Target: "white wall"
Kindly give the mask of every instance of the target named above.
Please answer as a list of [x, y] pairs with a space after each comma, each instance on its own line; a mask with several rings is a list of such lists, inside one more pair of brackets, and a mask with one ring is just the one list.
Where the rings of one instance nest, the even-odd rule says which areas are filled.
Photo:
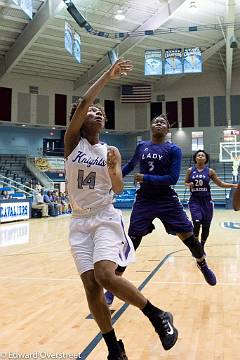
[[26, 128], [10, 126], [3, 126], [3, 124], [0, 128], [0, 154], [22, 154], [32, 156], [36, 156], [41, 154], [43, 145], [43, 138], [50, 138], [60, 139], [61, 136], [60, 131], [54, 131], [54, 136], [50, 136], [50, 132], [48, 129], [30, 128]]
[[[210, 154], [212, 158], [217, 159], [219, 156], [219, 143], [223, 141], [223, 133], [224, 127], [202, 127], [197, 129], [197, 131], [203, 131], [204, 150]], [[183, 128], [183, 130], [171, 129], [172, 137], [172, 141], [180, 146], [184, 155], [190, 155], [192, 152], [192, 131], [196, 131], [196, 128]]]
[[[172, 86], [167, 88], [163, 85], [158, 87], [154, 92], [152, 101], [156, 101], [156, 96], [159, 94], [165, 94], [165, 101], [179, 101], [179, 119], [181, 122], [181, 99], [185, 97], [194, 97], [194, 112], [195, 124], [198, 125], [197, 101], [197, 97], [206, 96], [210, 96], [211, 108], [211, 127], [205, 127], [185, 128], [180, 132], [176, 129], [172, 129], [172, 141], [180, 145], [185, 154], [191, 154], [191, 135], [192, 131], [203, 131], [204, 135], [204, 146], [206, 151], [210, 153], [215, 157], [218, 157], [219, 147], [219, 142], [223, 141], [223, 131], [225, 128], [220, 126], [214, 127], [213, 96], [225, 96], [225, 72], [213, 72], [211, 73], [205, 73], [193, 75], [188, 75], [180, 78], [172, 84]], [[232, 95], [240, 95], [240, 71], [235, 71], [232, 75]], [[239, 127], [236, 127], [240, 129], [240, 121], [239, 123]]]
[[[221, 72], [203, 73], [202, 74], [190, 75], [185, 76], [174, 82], [170, 87], [166, 87], [163, 76], [158, 83], [158, 87], [153, 92], [152, 101], [156, 101], [157, 94], [164, 94], [167, 101], [178, 101], [180, 110], [181, 98], [186, 97], [194, 97], [196, 105], [198, 96], [211, 96], [211, 105], [213, 105], [213, 96], [225, 95], [225, 73]], [[73, 90], [73, 82], [69, 81], [53, 80], [44, 78], [10, 74], [0, 81], [0, 85], [13, 88], [12, 107], [12, 120], [16, 123], [17, 113], [17, 92], [29, 93], [29, 85], [39, 86], [39, 93], [43, 95], [49, 95], [50, 99], [50, 118], [49, 125], [51, 126], [54, 122], [54, 93], [60, 93], [68, 95], [68, 113], [70, 110], [72, 99], [72, 95], [82, 96], [85, 89], [79, 89], [77, 92]], [[148, 129], [150, 120], [150, 104], [121, 104], [119, 98], [121, 88], [110, 86], [104, 89], [100, 95], [101, 104], [106, 99], [111, 100], [115, 100], [115, 118], [116, 130], [123, 130], [128, 131], [144, 129]], [[222, 136], [222, 127], [213, 127], [203, 128], [204, 134], [204, 142], [207, 151], [210, 151], [211, 144], [217, 144]], [[187, 153], [191, 152], [191, 131], [196, 130], [192, 128], [188, 128], [183, 130], [188, 135], [185, 140], [177, 135], [175, 130], [173, 130], [173, 140], [178, 141]], [[240, 72], [234, 71], [232, 77], [232, 95], [240, 94]], [[198, 124], [197, 113], [197, 108], [195, 105], [195, 123]], [[211, 111], [211, 122], [213, 126], [213, 111]], [[181, 111], [179, 111], [179, 116], [181, 121]], [[163, 109], [165, 108], [165, 104], [163, 104]]]
[[[199, 74], [189, 74], [185, 76], [179, 77], [180, 78], [171, 84], [173, 85], [166, 87], [164, 83], [164, 78], [158, 87], [156, 86], [155, 93], [160, 94], [164, 94], [167, 101], [181, 100], [181, 98], [187, 97], [208, 96], [221, 95], [225, 95], [225, 73], [221, 72], [204, 73]], [[168, 84], [168, 82], [165, 83]]]
[[[17, 98], [19, 92], [24, 93], [29, 93], [29, 86], [39, 86], [39, 95], [48, 95], [50, 108], [49, 109], [49, 125], [54, 125], [55, 93], [68, 95], [68, 109], [70, 109], [71, 102], [72, 86], [72, 82], [70, 81], [52, 80], [45, 78], [13, 74], [9, 74], [2, 79], [0, 79], [0, 86], [12, 88], [12, 122], [17, 122]], [[34, 101], [32, 101], [31, 112], [32, 118], [32, 122], [34, 125], [36, 110]], [[34, 100], [34, 94], [33, 97]]]

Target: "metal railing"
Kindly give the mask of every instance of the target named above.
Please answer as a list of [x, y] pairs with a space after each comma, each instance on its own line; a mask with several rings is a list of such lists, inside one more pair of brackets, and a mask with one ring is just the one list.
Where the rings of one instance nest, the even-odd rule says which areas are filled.
[[0, 174], [0, 182], [5, 185], [18, 191], [18, 192], [26, 194], [29, 197], [34, 197], [34, 196], [37, 192], [37, 191], [21, 183], [9, 178], [4, 176]]

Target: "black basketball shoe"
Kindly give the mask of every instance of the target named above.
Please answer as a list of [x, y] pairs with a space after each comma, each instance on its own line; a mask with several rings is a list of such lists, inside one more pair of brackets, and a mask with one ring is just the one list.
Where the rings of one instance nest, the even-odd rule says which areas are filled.
[[123, 340], [119, 340], [118, 343], [119, 347], [119, 351], [115, 352], [114, 350], [114, 352], [110, 352], [107, 358], [109, 360], [128, 360], [128, 358], [125, 351], [123, 342], [121, 341]]
[[175, 344], [177, 340], [178, 336], [178, 330], [174, 327], [173, 322], [173, 315], [169, 312], [156, 312], [151, 320], [156, 332], [157, 332], [160, 338], [162, 345], [165, 350], [170, 350]]

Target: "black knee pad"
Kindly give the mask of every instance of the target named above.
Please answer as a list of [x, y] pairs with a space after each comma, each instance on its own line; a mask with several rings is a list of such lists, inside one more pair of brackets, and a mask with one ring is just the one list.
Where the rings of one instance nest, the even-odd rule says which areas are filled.
[[206, 226], [203, 226], [202, 228], [201, 237], [201, 241], [206, 242], [207, 239], [209, 235], [210, 225]]
[[142, 236], [130, 236], [131, 239], [135, 250], [136, 251], [140, 244], [142, 239]]
[[194, 236], [198, 238], [200, 230], [201, 223], [198, 221], [193, 221], [193, 228]]
[[191, 236], [185, 240], [183, 240], [183, 243], [188, 247], [192, 254], [196, 259], [199, 259], [203, 257], [204, 255], [204, 253], [201, 245], [199, 241], [192, 235], [193, 236]]

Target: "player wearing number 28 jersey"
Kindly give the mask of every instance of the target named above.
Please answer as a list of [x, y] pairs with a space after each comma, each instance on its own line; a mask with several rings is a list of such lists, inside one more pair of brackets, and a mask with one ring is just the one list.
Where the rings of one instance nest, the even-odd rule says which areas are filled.
[[204, 246], [209, 235], [210, 225], [212, 220], [213, 214], [213, 203], [209, 184], [211, 180], [220, 187], [225, 188], [235, 188], [238, 186], [236, 184], [226, 183], [219, 178], [214, 170], [206, 166], [209, 160], [209, 156], [206, 152], [202, 150], [198, 150], [193, 156], [193, 160], [195, 165], [187, 170], [185, 181], [185, 185], [189, 187], [191, 194], [189, 201], [189, 207], [194, 227], [194, 236], [198, 239], [201, 225], [202, 226], [201, 239], [201, 244], [204, 252]]

